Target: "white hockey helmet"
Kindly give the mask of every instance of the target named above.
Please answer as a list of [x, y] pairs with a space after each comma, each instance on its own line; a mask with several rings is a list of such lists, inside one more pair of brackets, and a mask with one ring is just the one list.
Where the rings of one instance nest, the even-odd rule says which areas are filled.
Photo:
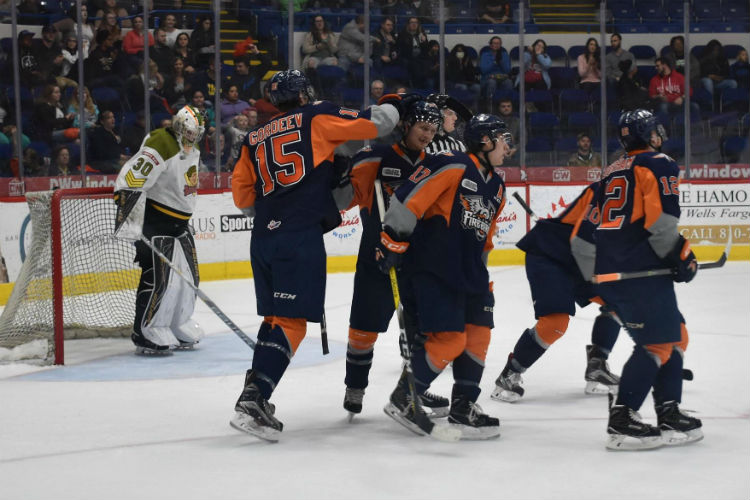
[[190, 153], [203, 136], [204, 130], [204, 118], [202, 113], [197, 109], [189, 105], [182, 107], [173, 117], [172, 122], [172, 128], [176, 135], [181, 149], [184, 153]]

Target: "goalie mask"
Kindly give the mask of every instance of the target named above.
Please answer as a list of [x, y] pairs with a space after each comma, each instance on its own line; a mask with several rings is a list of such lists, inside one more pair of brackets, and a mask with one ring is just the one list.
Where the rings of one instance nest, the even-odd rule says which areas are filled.
[[204, 132], [204, 121], [202, 113], [198, 110], [188, 105], [179, 110], [172, 119], [172, 128], [177, 137], [177, 140], [180, 146], [181, 151], [186, 154], [191, 153], [202, 137]]

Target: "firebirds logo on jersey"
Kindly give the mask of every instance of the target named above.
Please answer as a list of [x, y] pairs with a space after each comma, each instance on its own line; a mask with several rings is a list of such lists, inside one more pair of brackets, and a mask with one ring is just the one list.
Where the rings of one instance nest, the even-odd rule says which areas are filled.
[[460, 194], [459, 196], [463, 211], [461, 215], [461, 225], [466, 229], [474, 229], [476, 236], [479, 241], [485, 240], [493, 222], [496, 209], [493, 205], [485, 202], [482, 196], [478, 195], [466, 195]]

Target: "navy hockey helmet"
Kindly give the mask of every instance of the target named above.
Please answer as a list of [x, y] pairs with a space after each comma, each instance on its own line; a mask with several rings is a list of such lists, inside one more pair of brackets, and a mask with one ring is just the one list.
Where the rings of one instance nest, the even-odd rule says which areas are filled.
[[642, 109], [635, 109], [637, 110], [624, 112], [621, 116], [618, 123], [618, 138], [621, 144], [626, 151], [631, 151], [645, 148], [650, 145], [651, 137], [652, 132], [656, 132], [661, 138], [663, 142], [667, 140], [667, 136], [663, 127], [655, 116], [650, 111]]
[[306, 94], [310, 102], [314, 100], [314, 91], [307, 77], [300, 70], [285, 70], [277, 73], [272, 77], [269, 83], [270, 87], [270, 99], [273, 105], [277, 107], [286, 105], [286, 107], [298, 105], [300, 93]]
[[424, 122], [437, 125], [439, 127], [442, 122], [442, 113], [436, 104], [423, 100], [419, 100], [410, 105], [406, 110], [402, 119], [404, 123], [410, 126], [418, 122]]
[[499, 136], [508, 144], [509, 148], [513, 148], [512, 137], [504, 121], [495, 115], [481, 114], [473, 116], [467, 124], [464, 131], [464, 140], [468, 152], [475, 153], [481, 152], [485, 144], [484, 137], [488, 137], [492, 140]]

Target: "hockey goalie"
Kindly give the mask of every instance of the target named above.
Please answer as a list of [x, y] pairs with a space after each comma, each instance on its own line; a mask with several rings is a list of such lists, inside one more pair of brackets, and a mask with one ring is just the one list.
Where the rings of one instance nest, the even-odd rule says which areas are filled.
[[136, 248], [136, 261], [142, 270], [137, 293], [132, 339], [136, 347], [136, 354], [149, 355], [169, 355], [173, 349], [192, 348], [203, 336], [203, 330], [191, 319], [197, 294], [155, 252], [160, 252], [187, 276], [192, 276], [196, 287], [199, 282], [197, 255], [189, 224], [197, 199], [199, 152], [197, 145], [204, 133], [204, 118], [197, 109], [186, 106], [173, 116], [172, 126], [154, 130], [146, 136], [139, 151], [123, 166], [116, 180], [114, 197], [117, 207], [115, 233], [117, 237], [133, 240]]

